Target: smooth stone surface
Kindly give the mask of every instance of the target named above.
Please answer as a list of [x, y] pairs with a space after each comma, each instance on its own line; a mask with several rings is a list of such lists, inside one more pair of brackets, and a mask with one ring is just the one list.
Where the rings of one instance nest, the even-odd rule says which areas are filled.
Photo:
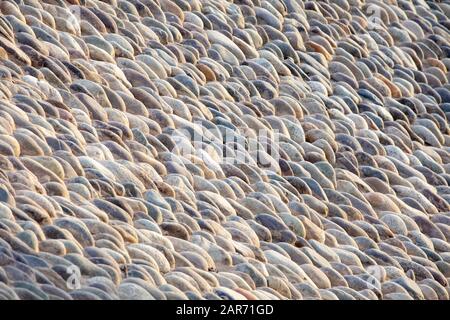
[[[449, 8], [447, 2], [417, 1], [364, 2], [355, 0], [303, 1], [282, 0], [258, 1], [78, 0], [24, 1], [0, 0], [0, 263], [0, 299], [66, 300], [275, 299], [371, 300], [386, 299], [449, 299], [450, 227], [450, 76]], [[80, 280], [80, 287], [70, 290], [66, 282]], [[369, 11], [380, 8], [379, 22]]]

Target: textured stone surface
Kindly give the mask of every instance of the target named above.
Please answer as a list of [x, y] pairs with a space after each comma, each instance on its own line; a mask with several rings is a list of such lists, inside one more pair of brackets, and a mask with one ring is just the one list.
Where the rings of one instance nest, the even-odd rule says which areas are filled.
[[450, 261], [450, 65], [449, 2], [405, 1], [190, 0], [57, 0], [4, 0], [0, 2], [0, 299], [322, 299], [326, 300], [419, 299], [449, 299]]

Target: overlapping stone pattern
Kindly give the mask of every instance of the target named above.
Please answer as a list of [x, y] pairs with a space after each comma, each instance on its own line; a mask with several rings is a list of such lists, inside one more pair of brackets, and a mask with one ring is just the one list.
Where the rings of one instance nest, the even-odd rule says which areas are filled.
[[[303, 1], [296, 0], [0, 0], [0, 299], [449, 299], [450, 268], [450, 138], [449, 131], [450, 5], [449, 1], [399, 0], [372, 1], [350, 0]], [[262, 147], [256, 157], [232, 139], [243, 138]], [[247, 161], [232, 163], [220, 160], [224, 152]], [[199, 147], [193, 148], [194, 133], [203, 137]], [[270, 132], [266, 138], [257, 140], [261, 131]], [[276, 158], [267, 151], [279, 148]]]

